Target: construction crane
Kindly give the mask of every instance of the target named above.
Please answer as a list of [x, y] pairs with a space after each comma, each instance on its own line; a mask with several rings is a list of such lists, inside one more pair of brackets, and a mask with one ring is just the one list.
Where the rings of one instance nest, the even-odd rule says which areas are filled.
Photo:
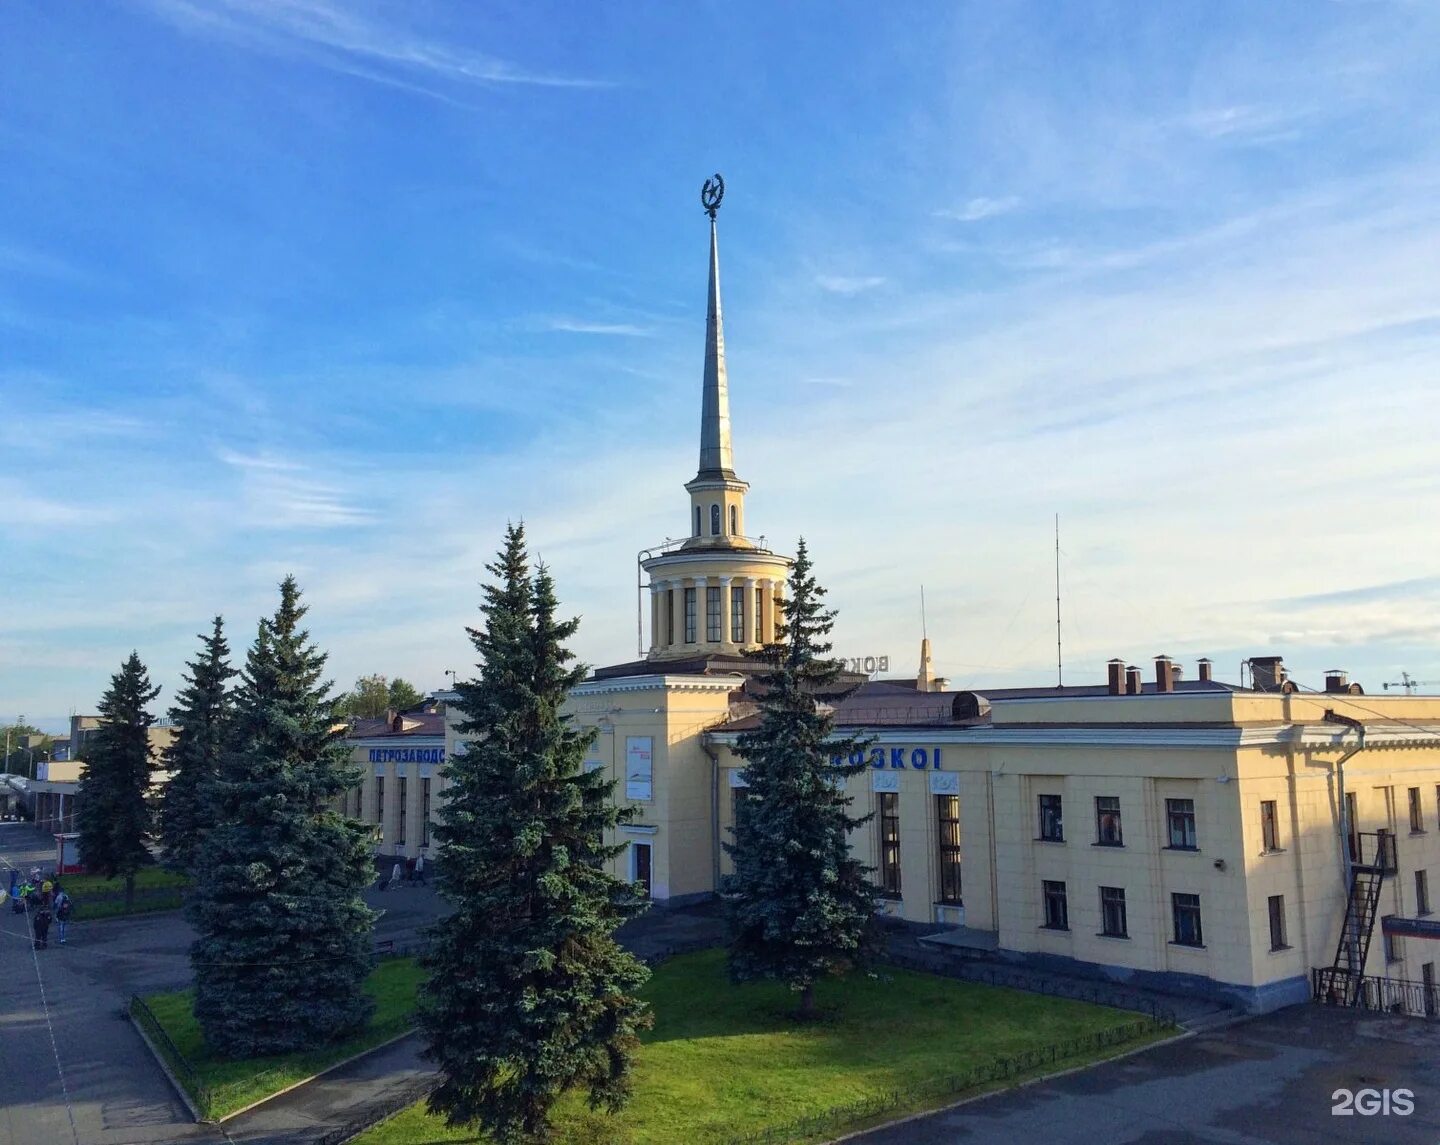
[[1382, 689], [1387, 691], [1393, 688], [1404, 690], [1406, 695], [1412, 695], [1416, 688], [1423, 686], [1440, 685], [1440, 681], [1434, 680], [1417, 680], [1409, 676], [1408, 672], [1402, 670], [1400, 681], [1382, 683]]

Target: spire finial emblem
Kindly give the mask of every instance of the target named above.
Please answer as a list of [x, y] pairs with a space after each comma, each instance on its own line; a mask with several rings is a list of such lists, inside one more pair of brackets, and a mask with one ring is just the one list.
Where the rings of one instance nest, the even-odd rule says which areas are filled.
[[703, 184], [701, 192], [701, 200], [703, 209], [713, 221], [723, 198], [725, 186], [723, 177], [717, 172]]

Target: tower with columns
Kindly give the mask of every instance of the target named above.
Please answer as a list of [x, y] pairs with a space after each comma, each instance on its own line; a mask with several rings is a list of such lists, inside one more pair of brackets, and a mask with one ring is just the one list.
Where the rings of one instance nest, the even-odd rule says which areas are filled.
[[769, 551], [746, 531], [745, 495], [750, 486], [735, 473], [722, 317], [716, 213], [724, 186], [718, 175], [701, 196], [710, 217], [710, 244], [699, 463], [695, 477], [685, 485], [688, 496], [687, 538], [677, 547], [642, 562], [649, 579], [651, 624], [648, 660], [661, 662], [718, 655], [742, 655], [774, 640], [779, 618], [779, 606], [791, 560]]

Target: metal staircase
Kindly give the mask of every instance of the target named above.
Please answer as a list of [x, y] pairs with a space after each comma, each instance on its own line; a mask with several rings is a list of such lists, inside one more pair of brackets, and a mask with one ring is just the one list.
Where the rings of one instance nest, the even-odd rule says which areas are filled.
[[[1353, 836], [1351, 884], [1343, 923], [1333, 965], [1318, 971], [1316, 985], [1317, 1000], [1333, 1004], [1354, 1006], [1362, 1002], [1361, 982], [1374, 930], [1383, 878], [1397, 873], [1395, 837], [1389, 830], [1372, 833], [1363, 833]], [[1367, 848], [1367, 840], [1374, 840]]]

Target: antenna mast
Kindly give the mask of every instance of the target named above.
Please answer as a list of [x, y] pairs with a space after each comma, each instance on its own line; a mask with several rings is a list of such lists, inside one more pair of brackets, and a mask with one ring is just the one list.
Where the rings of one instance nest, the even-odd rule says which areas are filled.
[[1059, 516], [1057, 512], [1055, 516], [1055, 567], [1056, 601], [1057, 659], [1057, 687], [1063, 688], [1063, 667], [1061, 621], [1060, 553]]

